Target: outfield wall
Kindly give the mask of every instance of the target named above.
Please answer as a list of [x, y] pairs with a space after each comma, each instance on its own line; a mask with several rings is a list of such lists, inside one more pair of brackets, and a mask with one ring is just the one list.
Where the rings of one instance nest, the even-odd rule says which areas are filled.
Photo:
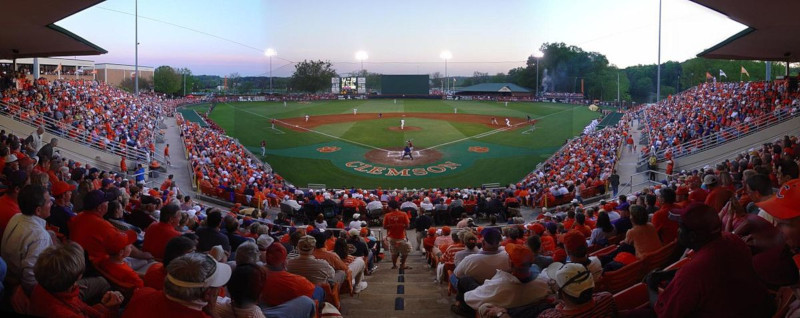
[[381, 94], [386, 95], [429, 95], [429, 75], [381, 75]]

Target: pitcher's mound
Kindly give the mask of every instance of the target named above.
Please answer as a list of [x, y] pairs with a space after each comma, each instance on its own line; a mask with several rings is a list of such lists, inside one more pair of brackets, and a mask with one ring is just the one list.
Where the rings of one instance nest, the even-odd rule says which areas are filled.
[[417, 131], [422, 130], [422, 128], [414, 126], [405, 126], [404, 129], [401, 130], [399, 126], [391, 126], [393, 127], [388, 127], [388, 130], [393, 131]]
[[365, 158], [372, 163], [389, 166], [411, 166], [422, 165], [438, 161], [442, 158], [442, 153], [435, 149], [417, 150], [412, 151], [413, 160], [407, 157], [405, 159], [401, 159], [403, 152], [403, 148], [398, 147], [396, 148], [389, 148], [388, 151], [380, 150], [371, 150], [365, 154]]

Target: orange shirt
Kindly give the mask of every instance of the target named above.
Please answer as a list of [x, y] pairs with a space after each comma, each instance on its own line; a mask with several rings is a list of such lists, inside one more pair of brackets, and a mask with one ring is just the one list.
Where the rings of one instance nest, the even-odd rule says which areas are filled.
[[654, 226], [649, 223], [645, 225], [636, 225], [626, 233], [626, 237], [624, 242], [633, 245], [636, 251], [636, 257], [641, 258], [646, 254], [657, 250], [663, 246], [659, 238], [658, 233]]
[[126, 234], [120, 231], [107, 221], [97, 214], [92, 212], [83, 212], [72, 218], [68, 225], [70, 232], [70, 239], [80, 245], [88, 253], [90, 261], [96, 262], [109, 256], [105, 248], [107, 243], [126, 240]]
[[158, 290], [163, 290], [164, 284], [164, 280], [167, 274], [162, 262], [156, 262], [148, 268], [146, 273], [143, 278], [144, 286], [152, 288]]
[[152, 223], [146, 230], [145, 237], [142, 246], [143, 251], [151, 253], [153, 257], [160, 260], [163, 259], [166, 246], [169, 240], [181, 234], [173, 226], [167, 223], [159, 222]]
[[278, 306], [300, 296], [306, 296], [311, 297], [314, 291], [315, 287], [309, 280], [302, 276], [290, 273], [286, 271], [269, 271], [261, 295], [261, 301], [271, 306]]
[[409, 226], [410, 222], [409, 218], [407, 214], [403, 212], [395, 210], [385, 215], [383, 223], [388, 233], [388, 237], [394, 239], [404, 239], [406, 236], [406, 228]]
[[97, 264], [97, 268], [102, 272], [103, 276], [115, 285], [125, 289], [132, 289], [144, 287], [144, 283], [137, 273], [126, 263], [118, 263], [110, 259], [105, 259]]

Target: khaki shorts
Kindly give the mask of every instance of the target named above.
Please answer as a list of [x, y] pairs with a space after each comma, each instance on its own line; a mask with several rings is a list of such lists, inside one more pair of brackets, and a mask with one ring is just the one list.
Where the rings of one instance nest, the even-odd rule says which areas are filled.
[[411, 250], [411, 244], [404, 239], [395, 239], [389, 238], [389, 244], [391, 255], [395, 256], [399, 254], [403, 256], [407, 256]]

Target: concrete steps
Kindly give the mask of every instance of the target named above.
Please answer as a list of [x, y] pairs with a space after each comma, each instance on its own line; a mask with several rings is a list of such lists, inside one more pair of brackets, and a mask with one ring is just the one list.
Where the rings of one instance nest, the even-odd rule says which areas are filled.
[[[424, 255], [419, 252], [413, 252], [407, 259], [407, 265], [413, 267], [402, 274], [396, 269], [391, 269], [391, 259], [386, 259], [379, 263], [379, 267], [372, 276], [367, 276], [368, 288], [361, 293], [352, 297], [344, 294], [341, 298], [343, 316], [360, 318], [365, 317], [400, 318], [411, 317], [418, 318], [422, 316], [426, 318], [451, 317], [460, 317], [450, 312], [450, 306], [455, 300], [455, 295], [447, 297], [447, 285], [435, 283], [433, 280], [435, 271], [426, 265]], [[397, 281], [402, 277], [402, 282]], [[402, 294], [398, 294], [401, 290]]]

